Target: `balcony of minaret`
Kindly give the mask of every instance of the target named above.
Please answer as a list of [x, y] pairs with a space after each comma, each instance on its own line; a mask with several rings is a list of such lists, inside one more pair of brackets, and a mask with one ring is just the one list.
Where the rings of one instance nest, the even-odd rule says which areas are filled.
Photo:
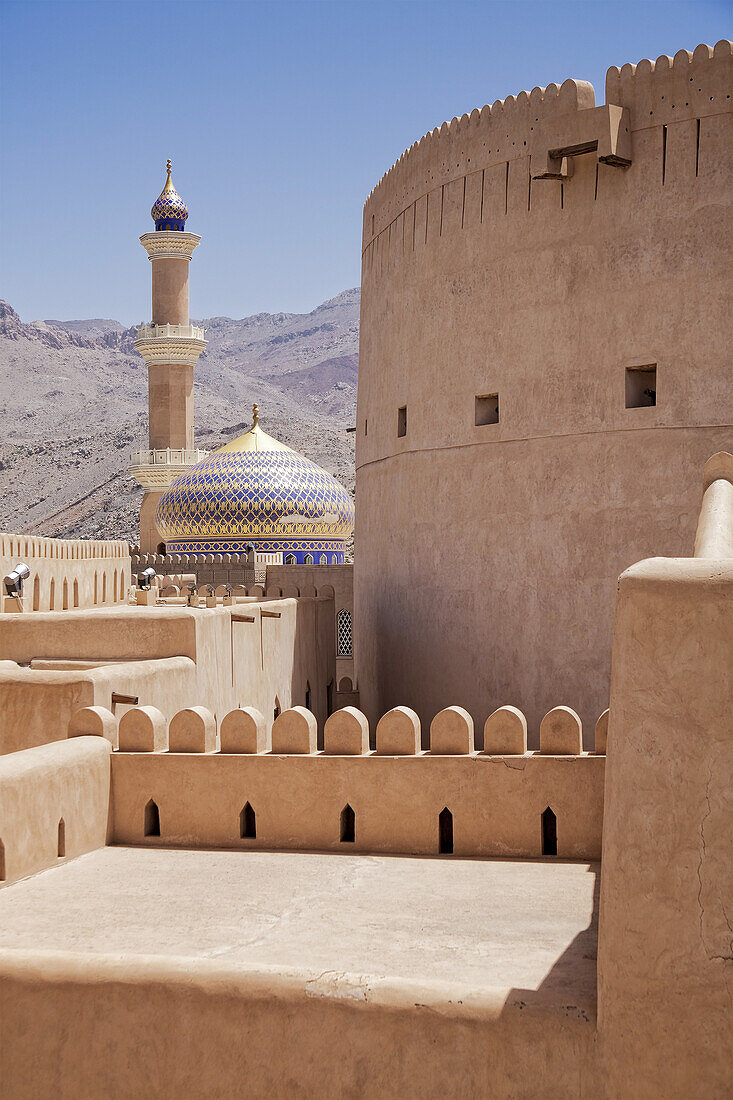
[[175, 478], [208, 456], [210, 452], [202, 449], [161, 448], [157, 449], [140, 450], [132, 453], [128, 471], [140, 484], [145, 490], [165, 490]]
[[177, 364], [194, 365], [206, 346], [204, 329], [195, 325], [157, 324], [145, 324], [138, 329], [134, 345], [147, 364]]

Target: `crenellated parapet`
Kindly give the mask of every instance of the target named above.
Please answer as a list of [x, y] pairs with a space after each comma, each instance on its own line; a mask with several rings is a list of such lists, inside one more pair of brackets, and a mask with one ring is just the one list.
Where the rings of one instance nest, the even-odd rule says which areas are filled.
[[20, 563], [26, 564], [31, 573], [23, 583], [23, 597], [7, 595], [4, 586], [0, 598], [0, 611], [10, 613], [62, 611], [123, 603], [130, 583], [130, 545], [122, 540], [60, 539], [0, 532], [0, 581]]
[[482, 107], [433, 129], [407, 149], [371, 192], [365, 203], [363, 243], [364, 248], [405, 209], [421, 197], [456, 179], [527, 156], [529, 143], [538, 123], [593, 108], [595, 104], [595, 94], [591, 83], [569, 78], [561, 85], [552, 84], [532, 89]]
[[629, 110], [633, 131], [694, 119], [700, 119], [721, 113], [730, 107], [732, 44], [727, 40], [721, 40], [713, 47], [703, 44], [697, 46], [694, 51], [680, 50], [672, 57], [663, 54], [654, 61], [646, 59], [635, 65], [627, 63], [620, 68], [613, 66], [608, 69], [605, 86], [607, 103], [618, 104]]
[[439, 854], [600, 859], [605, 744], [595, 754], [581, 751], [581, 721], [571, 708], [557, 707], [542, 719], [539, 752], [526, 752], [526, 718], [516, 707], [502, 707], [486, 720], [484, 751], [475, 751], [473, 719], [462, 707], [447, 707], [430, 722], [430, 748], [421, 751], [420, 717], [408, 707], [394, 707], [377, 722], [371, 749], [368, 718], [355, 707], [346, 707], [328, 716], [323, 726], [323, 750], [318, 749], [318, 721], [303, 705], [286, 708], [270, 722], [256, 707], [240, 707], [217, 720], [209, 708], [188, 707], [167, 720], [156, 707], [132, 707], [117, 720], [93, 707], [76, 713], [69, 733], [98, 733], [115, 742], [113, 727], [117, 724], [119, 749], [113, 753], [114, 839], [120, 843], [178, 844]]
[[[606, 104], [596, 107], [594, 89], [588, 82], [572, 79], [519, 93], [443, 123], [410, 146], [382, 178], [364, 203], [363, 250], [415, 203], [440, 201], [444, 223], [446, 195], [443, 189], [456, 181], [465, 181], [462, 226], [465, 220], [465, 205], [480, 188], [479, 206], [483, 203], [485, 186], [482, 175], [504, 166], [508, 198], [511, 163], [527, 158], [532, 179], [565, 179], [572, 171], [572, 157], [596, 151], [598, 163], [623, 168], [631, 166], [634, 131], [719, 114], [730, 106], [731, 66], [731, 43], [723, 40], [714, 47], [700, 45], [692, 53], [683, 49], [674, 56], [609, 68], [606, 80]], [[414, 211], [418, 225], [423, 214], [424, 232], [429, 233], [429, 211]]]

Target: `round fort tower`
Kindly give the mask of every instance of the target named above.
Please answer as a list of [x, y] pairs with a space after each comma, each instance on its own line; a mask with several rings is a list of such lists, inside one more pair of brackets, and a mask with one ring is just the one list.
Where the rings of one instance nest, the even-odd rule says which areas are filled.
[[699, 506], [699, 470], [711, 453], [731, 447], [732, 404], [726, 296], [731, 189], [731, 48], [723, 43], [608, 71], [605, 104], [596, 108], [592, 86], [571, 80], [494, 103], [432, 131], [407, 151], [368, 197], [364, 211], [357, 445], [355, 648], [361, 702], [371, 721], [398, 703], [416, 708], [426, 729], [435, 712], [456, 703], [472, 712], [479, 736], [486, 716], [499, 705], [514, 704], [526, 712], [535, 746], [540, 717], [558, 703], [577, 709], [589, 734], [608, 701], [612, 620], [617, 576], [631, 564], [652, 554], [689, 555]]
[[149, 432], [148, 449], [133, 454], [130, 471], [145, 489], [140, 516], [140, 547], [142, 552], [154, 552], [161, 541], [154, 516], [161, 496], [176, 477], [208, 454], [194, 449], [194, 410], [193, 377], [195, 363], [206, 345], [203, 329], [189, 323], [189, 264], [201, 237], [184, 229], [189, 211], [172, 182], [171, 163], [168, 159], [166, 183], [151, 211], [156, 230], [139, 237], [152, 265], [152, 322], [138, 329], [135, 347], [145, 360], [148, 370], [148, 404]]

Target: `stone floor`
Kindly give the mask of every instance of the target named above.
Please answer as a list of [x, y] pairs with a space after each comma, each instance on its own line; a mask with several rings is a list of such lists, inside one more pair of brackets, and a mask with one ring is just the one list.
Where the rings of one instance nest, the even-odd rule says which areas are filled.
[[81, 857], [0, 890], [0, 950], [12, 949], [218, 959], [246, 970], [275, 967], [313, 973], [331, 972], [454, 984], [500, 992], [515, 999], [525, 991], [534, 999], [595, 1006], [598, 864], [564, 862], [415, 858], [410, 857], [109, 847]]

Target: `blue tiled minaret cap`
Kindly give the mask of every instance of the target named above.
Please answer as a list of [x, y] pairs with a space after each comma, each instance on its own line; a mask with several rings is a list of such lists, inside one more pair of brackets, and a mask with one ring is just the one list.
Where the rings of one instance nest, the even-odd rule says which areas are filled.
[[171, 176], [172, 167], [170, 158], [167, 162], [167, 178], [164, 188], [151, 210], [151, 215], [155, 223], [156, 231], [170, 230], [179, 231], [185, 231], [185, 223], [188, 217], [188, 210], [183, 200], [174, 187]]

